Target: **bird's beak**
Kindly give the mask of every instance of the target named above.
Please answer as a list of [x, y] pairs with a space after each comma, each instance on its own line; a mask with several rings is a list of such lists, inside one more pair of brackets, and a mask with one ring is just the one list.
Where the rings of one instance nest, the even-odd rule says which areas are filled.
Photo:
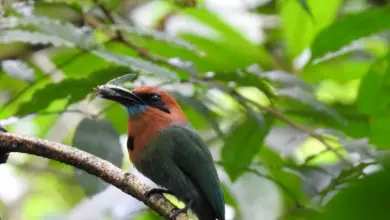
[[104, 84], [106, 85], [97, 86], [94, 90], [97, 96], [98, 96], [105, 99], [114, 101], [126, 106], [132, 105], [143, 104], [145, 104], [144, 103], [141, 98], [131, 91], [119, 86], [108, 84]]

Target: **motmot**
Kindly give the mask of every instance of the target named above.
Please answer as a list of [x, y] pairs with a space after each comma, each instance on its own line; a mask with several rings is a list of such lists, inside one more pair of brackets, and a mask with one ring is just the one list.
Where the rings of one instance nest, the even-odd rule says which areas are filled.
[[127, 146], [130, 160], [141, 173], [163, 188], [152, 189], [145, 194], [146, 198], [156, 193], [167, 193], [172, 194], [187, 205], [183, 208], [175, 211], [171, 218], [175, 219], [177, 215], [190, 209], [195, 213], [200, 220], [225, 220], [225, 202], [220, 182], [212, 156], [208, 147], [199, 134], [190, 124], [177, 101], [167, 92], [159, 88], [151, 86], [144, 86], [129, 90], [117, 85], [106, 84], [95, 88], [95, 92], [99, 97], [119, 103], [126, 108], [128, 116], [128, 135]]

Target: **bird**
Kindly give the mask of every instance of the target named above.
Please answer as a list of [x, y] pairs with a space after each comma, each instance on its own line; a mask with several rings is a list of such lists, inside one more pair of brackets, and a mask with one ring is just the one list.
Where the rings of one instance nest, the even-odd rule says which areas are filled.
[[210, 150], [197, 131], [191, 126], [177, 101], [166, 91], [154, 86], [142, 86], [129, 90], [117, 85], [105, 84], [94, 88], [95, 92], [98, 97], [119, 103], [125, 107], [128, 115], [128, 133], [127, 146], [130, 159], [135, 168], [162, 188], [154, 188], [144, 194], [147, 198], [153, 194], [160, 194], [165, 193], [172, 194], [186, 204], [184, 208], [175, 210], [169, 219], [175, 219], [181, 213], [191, 209], [200, 220], [225, 220], [225, 206], [224, 197], [215, 165]]

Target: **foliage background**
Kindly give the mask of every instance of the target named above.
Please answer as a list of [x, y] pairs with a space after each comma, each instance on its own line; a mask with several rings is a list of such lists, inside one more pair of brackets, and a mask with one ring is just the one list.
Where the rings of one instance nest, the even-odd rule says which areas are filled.
[[[180, 102], [190, 121], [208, 143], [216, 161], [227, 204], [227, 219], [388, 219], [389, 171], [386, 157], [390, 142], [389, 87], [390, 80], [389, 50], [390, 8], [388, 0], [229, 0], [193, 0], [149, 1], [133, 0], [65, 1], [3, 1], [5, 12], [0, 24], [0, 123], [12, 132], [30, 135], [64, 143], [93, 153], [112, 162], [123, 169], [134, 172], [126, 154], [126, 114], [121, 106], [95, 98], [91, 88], [128, 73], [136, 73], [139, 77], [125, 85], [131, 88], [138, 85], [158, 85], [172, 92]], [[13, 153], [8, 164], [0, 167], [0, 216], [5, 219], [159, 219], [137, 201], [99, 180], [71, 167], [41, 158]]]

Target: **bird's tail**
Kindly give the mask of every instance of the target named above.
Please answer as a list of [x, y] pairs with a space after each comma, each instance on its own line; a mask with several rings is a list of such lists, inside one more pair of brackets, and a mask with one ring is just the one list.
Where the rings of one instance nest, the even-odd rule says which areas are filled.
[[224, 217], [225, 216], [220, 217], [216, 215], [216, 213], [213, 209], [209, 202], [205, 199], [207, 198], [202, 197], [202, 198], [195, 200], [191, 207], [192, 211], [196, 214], [199, 220], [217, 220], [215, 219], [221, 220], [225, 220]]

